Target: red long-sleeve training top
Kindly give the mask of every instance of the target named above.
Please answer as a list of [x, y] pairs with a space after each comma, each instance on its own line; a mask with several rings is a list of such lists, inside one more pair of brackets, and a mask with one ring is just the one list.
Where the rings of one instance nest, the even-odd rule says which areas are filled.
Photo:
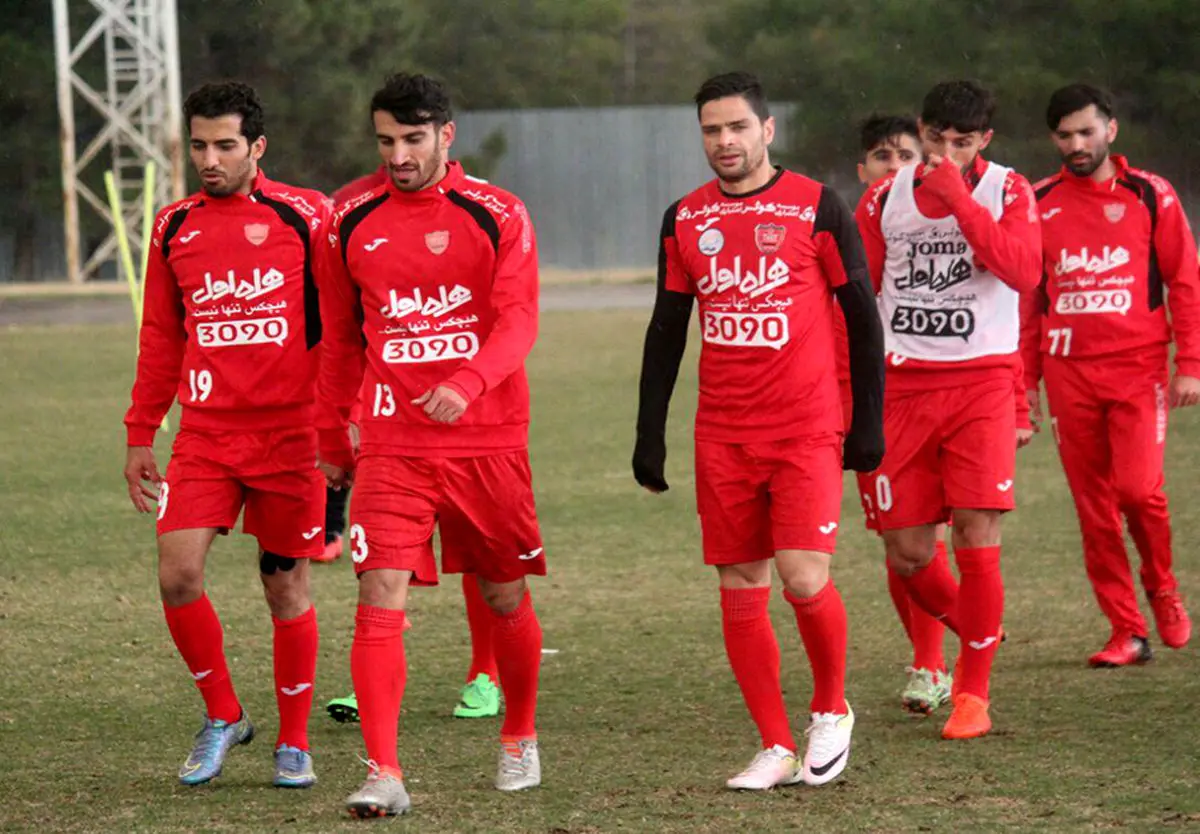
[[[348, 468], [351, 460], [345, 422], [362, 384], [361, 455], [472, 456], [524, 449], [527, 445], [530, 397], [523, 364], [536, 339], [538, 315], [538, 267], [533, 227], [523, 203], [508, 192], [464, 174], [459, 164], [451, 161], [447, 175], [435, 186], [415, 193], [399, 191], [390, 183], [371, 190], [337, 208], [318, 271], [325, 336], [319, 376], [321, 453], [324, 460]], [[437, 385], [447, 385], [465, 397], [470, 406], [459, 420], [449, 425], [433, 422], [413, 400]]]
[[129, 446], [152, 446], [155, 432], [177, 395], [183, 406], [181, 427], [215, 431], [255, 431], [311, 425], [314, 414], [317, 347], [322, 333], [313, 254], [322, 247], [330, 203], [321, 193], [273, 182], [259, 172], [249, 194], [216, 198], [200, 192], [164, 208], [157, 216], [152, 233], [136, 379], [125, 421]]
[[1200, 378], [1200, 278], [1196, 244], [1176, 192], [1166, 180], [1150, 172], [1131, 167], [1123, 156], [1112, 156], [1117, 173], [1103, 184], [1063, 170], [1041, 182], [1035, 188], [1042, 221], [1043, 255], [1041, 291], [1028, 299], [1023, 310], [1021, 343], [1026, 386], [1036, 388], [1041, 377], [1042, 357], [1047, 354], [1066, 358], [1097, 358], [1169, 343], [1173, 332], [1177, 343], [1176, 366], [1181, 374]]

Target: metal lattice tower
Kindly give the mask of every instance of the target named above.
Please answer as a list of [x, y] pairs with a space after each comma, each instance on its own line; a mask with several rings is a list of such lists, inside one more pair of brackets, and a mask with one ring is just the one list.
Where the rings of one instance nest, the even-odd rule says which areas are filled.
[[[69, 0], [53, 0], [58, 99], [61, 129], [66, 258], [69, 281], [79, 284], [95, 274], [101, 264], [113, 257], [117, 245], [112, 216], [100, 174], [103, 163], [111, 164], [131, 247], [137, 260], [143, 245], [144, 166], [153, 159], [157, 166], [154, 199], [155, 209], [184, 196], [183, 148], [181, 143], [180, 84], [176, 0], [75, 0], [75, 5], [97, 15], [75, 42], [71, 41]], [[79, 209], [81, 199], [106, 221], [109, 231], [102, 244], [81, 263]], [[76, 105], [81, 102], [95, 110], [103, 119], [102, 129], [82, 146], [75, 130]], [[95, 87], [76, 70], [96, 48], [103, 48], [104, 84]]]

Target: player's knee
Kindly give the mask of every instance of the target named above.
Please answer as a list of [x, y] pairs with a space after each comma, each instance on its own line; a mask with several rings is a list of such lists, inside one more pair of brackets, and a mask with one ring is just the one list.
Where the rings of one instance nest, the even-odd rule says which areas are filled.
[[307, 577], [307, 560], [294, 559], [267, 552], [260, 555], [260, 573], [268, 606], [273, 614], [279, 619], [289, 619], [303, 613], [310, 605]]
[[827, 554], [806, 552], [794, 554], [785, 559], [782, 554], [776, 560], [778, 572], [786, 590], [791, 596], [803, 599], [812, 597], [819, 593], [829, 581], [830, 569], [830, 558]]
[[163, 602], [170, 607], [177, 607], [188, 604], [200, 598], [204, 592], [202, 570], [183, 567], [174, 567], [167, 569], [160, 567], [159, 574], [160, 596]]
[[956, 548], [976, 548], [996, 546], [1000, 543], [1002, 513], [995, 511], [977, 510], [957, 512], [954, 517], [953, 537]]
[[1122, 479], [1119, 475], [1114, 485], [1118, 505], [1123, 512], [1137, 509], [1153, 501], [1156, 495], [1157, 486], [1154, 482], [1141, 481], [1126, 477]]
[[486, 604], [495, 612], [501, 614], [508, 614], [517, 609], [526, 593], [526, 583], [523, 578], [512, 582], [502, 583], [497, 583], [481, 580], [480, 585], [481, 594]]
[[364, 572], [359, 577], [359, 588], [358, 601], [359, 605], [397, 610], [405, 609], [410, 572], [389, 569], [377, 569]]

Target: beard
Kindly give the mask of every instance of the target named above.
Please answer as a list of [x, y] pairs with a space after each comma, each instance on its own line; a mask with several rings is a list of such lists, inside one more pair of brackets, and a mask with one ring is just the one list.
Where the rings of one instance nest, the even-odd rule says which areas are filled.
[[762, 164], [765, 154], [765, 148], [760, 148], [755, 151], [748, 152], [743, 156], [742, 163], [733, 170], [723, 169], [713, 160], [709, 161], [710, 166], [719, 179], [723, 182], [733, 184], [741, 182], [753, 174]]
[[1075, 153], [1062, 156], [1063, 163], [1071, 173], [1077, 176], [1090, 176], [1106, 161], [1109, 155], [1108, 145], [1106, 144], [1092, 153]]
[[255, 172], [252, 160], [248, 157], [240, 162], [232, 172], [227, 173], [221, 184], [213, 186], [208, 185], [201, 181], [202, 190], [209, 196], [220, 198], [230, 196], [242, 190], [253, 178]]

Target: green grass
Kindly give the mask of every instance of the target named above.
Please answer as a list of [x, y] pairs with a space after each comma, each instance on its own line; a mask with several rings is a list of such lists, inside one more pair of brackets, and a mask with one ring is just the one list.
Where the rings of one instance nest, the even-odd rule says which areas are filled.
[[[539, 791], [508, 797], [491, 790], [496, 724], [448, 718], [467, 662], [467, 638], [457, 582], [414, 594], [401, 745], [415, 813], [395, 826], [445, 832], [744, 831], [972, 831], [1197, 830], [1200, 826], [1200, 669], [1195, 650], [1158, 650], [1158, 661], [1138, 670], [1090, 671], [1083, 661], [1108, 636], [1081, 569], [1076, 525], [1055, 452], [1045, 435], [1020, 457], [1020, 510], [1006, 522], [1007, 628], [1012, 636], [999, 653], [994, 688], [995, 734], [973, 743], [940, 742], [940, 720], [907, 720], [897, 705], [908, 654], [886, 592], [879, 544], [863, 531], [852, 493], [844, 500], [844, 536], [834, 568], [851, 622], [849, 694], [858, 716], [854, 753], [844, 778], [828, 787], [736, 796], [720, 785], [754, 753], [756, 738], [724, 658], [714, 575], [700, 563], [688, 427], [695, 391], [694, 368], [683, 375], [674, 411], [668, 494], [656, 498], [634, 487], [628, 468], [643, 312], [548, 314], [530, 368], [534, 388], [533, 463], [551, 575], [533, 589], [549, 647], [561, 650], [544, 664], [540, 724], [547, 780]], [[209, 591], [223, 619], [233, 677], [263, 737], [230, 755], [225, 774], [211, 786], [185, 790], [174, 778], [200, 717], [200, 702], [162, 622], [156, 588], [152, 520], [131, 510], [123, 485], [123, 415], [132, 373], [132, 333], [125, 328], [0, 330], [0, 829], [7, 831], [326, 831], [363, 829], [343, 816], [340, 803], [363, 776], [358, 731], [314, 714], [312, 728], [320, 784], [309, 793], [279, 792], [268, 787], [275, 721], [270, 672], [270, 625], [256, 575], [252, 542], [238, 535], [219, 542], [210, 560]], [[1168, 469], [1183, 590], [1200, 602], [1200, 577], [1195, 560], [1200, 514], [1200, 414], [1174, 416]], [[350, 563], [316, 568], [315, 590], [322, 631], [317, 700], [348, 692], [355, 587]], [[784, 654], [784, 686], [799, 731], [810, 685], [792, 615], [777, 595], [771, 605]]]

